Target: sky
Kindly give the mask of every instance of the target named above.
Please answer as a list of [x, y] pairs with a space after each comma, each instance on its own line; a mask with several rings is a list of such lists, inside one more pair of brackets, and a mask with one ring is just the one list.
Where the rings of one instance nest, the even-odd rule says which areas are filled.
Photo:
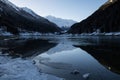
[[94, 12], [103, 4], [108, 0], [8, 0], [10, 1], [16, 5], [20, 7], [26, 7], [31, 9], [39, 15], [44, 17], [50, 15], [61, 18], [66, 19], [71, 19], [76, 21], [80, 21], [88, 17], [89, 16]]

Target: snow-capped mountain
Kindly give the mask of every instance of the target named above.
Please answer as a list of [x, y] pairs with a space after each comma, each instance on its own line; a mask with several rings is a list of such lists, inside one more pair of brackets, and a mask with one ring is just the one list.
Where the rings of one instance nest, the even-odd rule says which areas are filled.
[[53, 16], [49, 16], [51, 15], [45, 17], [50, 21], [53, 22], [59, 26], [60, 28], [65, 27], [69, 28], [74, 24], [78, 22], [76, 21], [67, 19], [57, 18]]
[[22, 7], [24, 8], [20, 8], [23, 10], [35, 17], [38, 18], [39, 18], [38, 15], [37, 15], [30, 9], [26, 7]]
[[56, 32], [60, 32], [61, 30], [57, 25], [42, 17], [38, 15], [33, 11], [29, 9], [24, 7], [25, 8], [20, 8], [15, 5], [9, 1], [7, 0], [0, 0], [0, 25], [1, 29], [3, 25], [4, 28], [5, 26], [7, 31], [12, 33], [15, 34], [19, 34], [19, 30], [23, 30], [21, 29], [28, 31], [34, 31], [43, 33], [47, 33], [51, 32], [49, 33], [53, 32], [52, 33]]

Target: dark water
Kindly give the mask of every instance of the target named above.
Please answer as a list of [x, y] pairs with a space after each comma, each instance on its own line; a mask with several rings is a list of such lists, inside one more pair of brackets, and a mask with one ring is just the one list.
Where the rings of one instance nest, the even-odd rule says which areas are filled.
[[[15, 57], [17, 57], [22, 56], [23, 58], [28, 57], [33, 57], [33, 61], [34, 59], [36, 61], [36, 65], [40, 68], [42, 72], [54, 75], [60, 77], [65, 78], [65, 80], [85, 80], [83, 77], [84, 74], [89, 74], [89, 76], [87, 80], [120, 80], [120, 56], [120, 37], [118, 36], [114, 37], [110, 36], [104, 37], [106, 36], [97, 37], [99, 36], [84, 36], [78, 37], [56, 36], [41, 36], [38, 38], [25, 39], [9, 40], [1, 40], [0, 43], [0, 49], [3, 53], [7, 53], [6, 52]], [[70, 74], [75, 70], [81, 72], [77, 75]]]
[[49, 43], [49, 41], [44, 39], [33, 39], [35, 38], [29, 39], [21, 39], [21, 38], [16, 40], [12, 39], [14, 40], [9, 39], [11, 40], [0, 40], [0, 50], [1, 50], [3, 54], [10, 53], [8, 54], [14, 58], [20, 57], [24, 57], [22, 58], [28, 57], [35, 56], [48, 50], [53, 47], [57, 45], [56, 43]]

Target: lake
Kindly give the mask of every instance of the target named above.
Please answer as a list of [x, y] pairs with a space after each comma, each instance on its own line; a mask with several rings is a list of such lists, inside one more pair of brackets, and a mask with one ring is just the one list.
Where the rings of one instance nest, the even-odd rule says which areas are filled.
[[[24, 59], [31, 59], [35, 61], [35, 65], [44, 73], [51, 74], [65, 79], [66, 80], [85, 80], [84, 76], [89, 73], [89, 78], [88, 76], [87, 80], [120, 80], [120, 37], [118, 36], [68, 36], [64, 35], [62, 36], [41, 36], [31, 37], [25, 36], [27, 37], [22, 37], [15, 39], [1, 39], [0, 42], [0, 49], [3, 54], [8, 53], [10, 54], [7, 56], [11, 56], [14, 58], [22, 57]], [[74, 71], [78, 71], [80, 73], [78, 74], [73, 74]]]

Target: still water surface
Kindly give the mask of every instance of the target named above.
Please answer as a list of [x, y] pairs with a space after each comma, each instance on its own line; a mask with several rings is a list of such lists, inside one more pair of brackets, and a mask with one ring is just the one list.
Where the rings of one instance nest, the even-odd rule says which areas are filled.
[[[0, 43], [0, 48], [3, 53], [8, 52], [11, 56], [12, 54], [13, 58], [20, 57], [27, 58], [32, 56], [32, 59], [36, 61], [37, 62], [36, 64], [41, 71], [45, 73], [51, 74], [60, 77], [65, 78], [65, 80], [85, 80], [83, 77], [84, 74], [88, 74], [89, 72], [89, 78], [86, 80], [120, 80], [120, 74], [119, 76], [120, 70], [120, 46], [120, 37], [118, 36], [114, 37], [110, 36], [104, 37], [106, 36], [100, 36], [102, 37], [96, 36], [84, 36], [78, 37], [56, 36], [39, 36], [41, 37], [33, 38], [27, 38], [29, 39], [22, 38], [15, 40], [1, 40]], [[80, 72], [78, 75], [70, 74], [75, 70], [76, 70]]]

